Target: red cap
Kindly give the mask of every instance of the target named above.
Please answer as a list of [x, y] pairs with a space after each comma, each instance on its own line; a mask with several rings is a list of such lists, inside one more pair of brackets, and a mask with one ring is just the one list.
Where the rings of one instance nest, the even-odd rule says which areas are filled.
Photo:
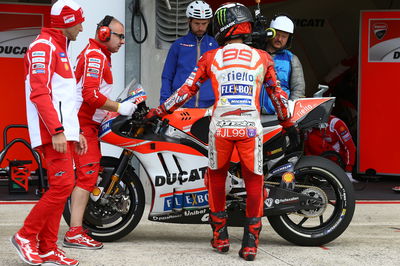
[[84, 21], [83, 11], [80, 5], [72, 0], [59, 0], [51, 7], [51, 27], [56, 28], [68, 28], [80, 23]]

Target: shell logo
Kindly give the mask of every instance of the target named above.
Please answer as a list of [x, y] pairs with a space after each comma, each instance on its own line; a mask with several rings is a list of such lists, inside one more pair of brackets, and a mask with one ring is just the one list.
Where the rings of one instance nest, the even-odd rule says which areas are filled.
[[286, 183], [290, 183], [294, 181], [294, 174], [291, 172], [287, 172], [282, 175], [282, 180]]
[[92, 191], [91, 193], [95, 196], [99, 196], [101, 192], [101, 190], [97, 187], [95, 187]]

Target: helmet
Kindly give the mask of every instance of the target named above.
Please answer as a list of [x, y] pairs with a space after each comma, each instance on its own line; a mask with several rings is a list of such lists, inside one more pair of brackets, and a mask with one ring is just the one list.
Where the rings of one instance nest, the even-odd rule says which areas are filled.
[[211, 8], [206, 2], [202, 1], [192, 1], [188, 6], [186, 11], [186, 15], [188, 18], [203, 19], [208, 19], [212, 18], [212, 15], [213, 13]]
[[[248, 27], [247, 33], [242, 31], [235, 34], [231, 30], [235, 26], [247, 22], [252, 25], [253, 21], [253, 18], [251, 13], [247, 7], [239, 3], [225, 3], [219, 7], [216, 11], [214, 15], [214, 21], [213, 28], [214, 36], [217, 41], [219, 45], [223, 45], [227, 40], [240, 37], [246, 37], [251, 34], [251, 27]], [[226, 35], [230, 32], [229, 36]]]
[[288, 16], [284, 15], [278, 15], [272, 19], [270, 24], [270, 28], [274, 28], [274, 29], [290, 33], [291, 34], [295, 33], [294, 32], [294, 24], [293, 22]]

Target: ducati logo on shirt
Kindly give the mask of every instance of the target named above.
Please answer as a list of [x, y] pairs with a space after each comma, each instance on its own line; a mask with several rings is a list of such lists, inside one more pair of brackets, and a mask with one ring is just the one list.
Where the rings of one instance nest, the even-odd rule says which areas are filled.
[[60, 52], [59, 55], [61, 58], [65, 58], [66, 56], [67, 55], [63, 52]]

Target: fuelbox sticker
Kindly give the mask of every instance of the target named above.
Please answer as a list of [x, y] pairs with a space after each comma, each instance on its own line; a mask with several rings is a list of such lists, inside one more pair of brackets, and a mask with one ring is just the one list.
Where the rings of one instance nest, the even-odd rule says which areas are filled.
[[165, 197], [164, 200], [164, 211], [187, 209], [193, 208], [204, 207], [208, 206], [208, 192], [209, 191], [205, 190], [203, 191], [188, 193], [183, 193], [175, 194], [175, 193], [171, 196]]
[[368, 62], [400, 62], [400, 19], [369, 19], [369, 35], [368, 58]]

